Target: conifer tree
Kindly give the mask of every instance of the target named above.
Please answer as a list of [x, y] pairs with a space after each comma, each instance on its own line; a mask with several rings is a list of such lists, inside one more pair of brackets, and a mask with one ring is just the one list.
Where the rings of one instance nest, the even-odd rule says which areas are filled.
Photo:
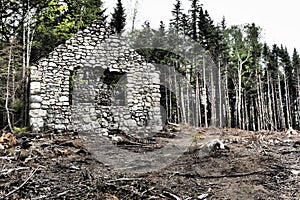
[[200, 42], [204, 48], [205, 46], [206, 48], [207, 44], [206, 38], [207, 34], [208, 24], [207, 17], [204, 12], [202, 7], [200, 7], [198, 19], [197, 25], [198, 31], [197, 30], [198, 34], [198, 35]]
[[150, 23], [147, 21], [146, 20], [142, 26], [142, 29], [137, 31], [133, 33], [134, 39], [133, 47], [138, 49], [142, 47], [148, 46], [151, 47], [153, 43], [153, 37], [154, 33], [152, 28], [151, 27]]
[[183, 35], [188, 35], [189, 27], [189, 15], [185, 14], [182, 15], [181, 23], [182, 31]]
[[114, 13], [112, 13], [112, 18], [110, 24], [113, 33], [117, 33], [120, 34], [124, 30], [126, 23], [126, 19], [125, 10], [121, 1], [122, 0], [118, 0], [116, 7], [115, 9], [114, 7]]
[[160, 25], [159, 30], [154, 32], [153, 43], [153, 47], [156, 48], [160, 48], [164, 47], [166, 31], [165, 30], [165, 25], [162, 20], [161, 22], [160, 20]]
[[[197, 34], [197, 21], [199, 9], [199, 0], [190, 0], [192, 4], [191, 5], [191, 9], [189, 10], [191, 14], [191, 16], [190, 33], [189, 33], [192, 39], [196, 41], [198, 39]], [[202, 6], [201, 4], [200, 8]]]
[[286, 128], [292, 127], [293, 126], [292, 113], [292, 109], [295, 99], [296, 90], [294, 82], [293, 77], [294, 70], [291, 61], [291, 59], [286, 47], [284, 48], [282, 44], [279, 50], [279, 59], [280, 57], [281, 64], [284, 70], [283, 75], [284, 84], [285, 102], [285, 107], [287, 123], [287, 127]]
[[300, 126], [299, 121], [300, 121], [299, 116], [297, 113], [299, 113], [300, 109], [300, 57], [296, 49], [294, 47], [292, 58], [292, 64], [295, 71], [294, 73], [294, 77], [296, 86], [296, 91], [297, 91], [295, 95], [293, 115], [293, 120], [294, 128], [299, 130]]
[[170, 26], [174, 28], [177, 33], [179, 33], [181, 28], [182, 28], [181, 25], [182, 15], [183, 15], [181, 6], [181, 2], [180, 0], [176, 0], [176, 4], [174, 4], [174, 9], [171, 11], [174, 18], [170, 20]]

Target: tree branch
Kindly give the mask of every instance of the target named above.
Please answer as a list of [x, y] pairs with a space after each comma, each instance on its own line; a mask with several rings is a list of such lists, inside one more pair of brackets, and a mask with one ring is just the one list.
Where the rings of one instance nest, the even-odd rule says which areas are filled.
[[23, 187], [33, 176], [38, 169], [37, 167], [35, 170], [31, 171], [31, 172], [25, 181], [17, 188], [10, 192], [6, 195], [5, 196], [4, 198], [7, 198], [8, 197]]

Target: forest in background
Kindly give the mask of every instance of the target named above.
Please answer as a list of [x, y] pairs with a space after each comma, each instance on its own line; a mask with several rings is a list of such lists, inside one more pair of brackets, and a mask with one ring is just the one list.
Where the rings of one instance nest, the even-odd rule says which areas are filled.
[[0, 95], [0, 127], [12, 130], [18, 127], [28, 127], [29, 93], [29, 73], [30, 65], [48, 54], [56, 47], [70, 38], [77, 32], [87, 27], [93, 20], [98, 19], [105, 21], [106, 17], [104, 13], [103, 5], [102, 1], [96, 0], [39, 0], [0, 0]]
[[[139, 50], [149, 61], [174, 67], [165, 69], [162, 74], [169, 88], [161, 87], [162, 98], [161, 102], [165, 109], [168, 121], [206, 127], [212, 125], [237, 128], [248, 130], [282, 130], [291, 127], [299, 130], [300, 71], [300, 56], [295, 48], [291, 56], [285, 46], [276, 44], [270, 45], [262, 42], [262, 28], [253, 23], [227, 27], [225, 19], [218, 23], [214, 22], [199, 0], [191, 0], [191, 6], [188, 12], [183, 12], [181, 0], [174, 0], [174, 6], [172, 12], [172, 18], [168, 24], [161, 22], [159, 30], [152, 29], [149, 22], [145, 22], [141, 29], [134, 28], [135, 16], [139, 11], [135, 10], [132, 20], [132, 29], [129, 34], [135, 41], [133, 45], [137, 47], [142, 44], [153, 48]], [[112, 32], [119, 33], [124, 32], [125, 20], [124, 8], [121, 1], [119, 0], [113, 13], [110, 22], [107, 22], [102, 2], [95, 0], [46, 0], [42, 2], [33, 0], [0, 0], [0, 64], [0, 119], [0, 127], [28, 127], [28, 73], [30, 65], [53, 50], [58, 45], [73, 36], [76, 32], [85, 28], [95, 19], [102, 19], [112, 28]], [[190, 38], [194, 44], [202, 47], [201, 57], [191, 61], [170, 52], [162, 51], [156, 49], [163, 47], [168, 50], [168, 45], [176, 43], [180, 55], [192, 54], [195, 49], [186, 48]], [[171, 70], [175, 70], [189, 80], [190, 88], [180, 81], [178, 76], [168, 76]], [[212, 69], [212, 65], [217, 66], [213, 76], [206, 74], [207, 69]], [[193, 101], [187, 100], [193, 96]], [[167, 41], [174, 38], [176, 41]], [[212, 59], [214, 63], [207, 62]], [[209, 60], [205, 55], [210, 55]]]
[[[159, 30], [153, 30], [148, 22], [144, 23], [142, 30], [134, 32], [138, 47], [141, 43], [145, 46], [160, 47], [164, 45], [167, 50], [169, 45], [178, 44], [178, 48], [182, 50], [181, 55], [193, 54], [194, 48], [188, 48], [190, 44], [186, 44], [189, 39], [193, 39], [193, 45], [200, 45], [203, 49], [202, 58], [187, 61], [183, 58], [177, 58], [170, 54], [152, 50], [144, 50], [140, 51], [147, 58], [157, 63], [171, 65], [189, 80], [193, 87], [194, 91], [188, 91], [182, 83], [177, 83], [178, 77], [168, 77], [164, 75], [170, 87], [175, 87], [172, 92], [167, 89], [162, 91], [164, 106], [167, 111], [167, 120], [172, 122], [181, 123], [181, 122], [193, 125], [206, 127], [210, 125], [216, 125], [222, 127], [230, 127], [256, 131], [261, 130], [283, 130], [292, 127], [299, 130], [299, 99], [300, 95], [299, 62], [299, 54], [295, 48], [291, 56], [285, 46], [276, 44], [270, 45], [262, 42], [262, 28], [253, 23], [238, 25], [227, 27], [225, 17], [220, 23], [215, 23], [199, 0], [191, 0], [191, 7], [187, 13], [183, 12], [181, 1], [177, 0], [172, 11], [172, 18], [168, 26], [161, 22]], [[183, 100], [193, 96], [194, 102]], [[216, 72], [210, 72], [210, 68], [215, 68]], [[204, 73], [212, 73], [211, 77]], [[211, 58], [214, 63], [208, 63]], [[168, 41], [171, 37], [175, 41]]]

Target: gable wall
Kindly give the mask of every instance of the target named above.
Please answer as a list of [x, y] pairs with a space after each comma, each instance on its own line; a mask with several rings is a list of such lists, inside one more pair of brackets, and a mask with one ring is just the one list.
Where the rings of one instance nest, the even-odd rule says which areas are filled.
[[[101, 22], [94, 22], [90, 27], [78, 33], [64, 44], [59, 46], [46, 58], [41, 59], [37, 64], [31, 67], [30, 100], [30, 123], [34, 130], [39, 131], [46, 129], [69, 130], [78, 129], [84, 131], [92, 130], [98, 132], [104, 132], [110, 129], [120, 129], [125, 131], [135, 129], [146, 129], [150, 131], [161, 129], [159, 78], [159, 73], [152, 64], [146, 63], [144, 59], [133, 50], [129, 48], [124, 40], [112, 35], [106, 35], [107, 31]], [[106, 85], [101, 81], [102, 72], [106, 69], [112, 72], [119, 72], [126, 73], [126, 106], [110, 105], [99, 105], [98, 99], [103, 98], [103, 92], [109, 93]], [[74, 76], [77, 81], [73, 81]]]

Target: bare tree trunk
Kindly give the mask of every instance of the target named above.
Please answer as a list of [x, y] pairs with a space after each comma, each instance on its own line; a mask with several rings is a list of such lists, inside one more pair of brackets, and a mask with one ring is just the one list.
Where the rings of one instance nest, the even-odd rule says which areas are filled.
[[32, 15], [31, 8], [29, 2], [29, 0], [27, 0], [27, 8], [24, 21], [23, 24], [23, 38], [22, 43], [23, 41], [22, 47], [23, 53], [22, 51], [23, 56], [22, 65], [22, 79], [24, 83], [24, 100], [23, 117], [22, 117], [24, 121], [22, 125], [27, 126], [28, 116], [27, 116], [29, 108], [28, 95], [28, 88], [29, 82], [28, 71], [30, 67], [30, 58], [34, 34], [35, 30], [31, 28], [32, 22]]
[[238, 111], [238, 95], [239, 97], [238, 91], [238, 87], [236, 83], [234, 83], [235, 93], [235, 103], [234, 110], [234, 114], [233, 118], [234, 116], [235, 127], [240, 128], [239, 126]]
[[281, 86], [280, 80], [280, 76], [278, 73], [278, 80], [279, 94], [280, 110], [280, 116], [279, 114], [281, 121], [281, 128], [286, 128], [286, 123], [285, 123], [286, 121], [284, 112], [283, 103], [282, 97]]
[[259, 109], [257, 103], [257, 99], [253, 99], [251, 102], [250, 111], [250, 123], [252, 120], [252, 129], [253, 131], [257, 131], [256, 121], [258, 125], [258, 122], [260, 117], [257, 117], [256, 119], [255, 110], [257, 111]]
[[270, 124], [270, 128], [273, 132], [274, 128], [273, 130], [274, 125], [273, 120], [273, 116], [272, 101], [271, 92], [272, 94], [271, 90], [271, 86], [269, 73], [267, 70], [267, 75], [268, 93], [267, 91], [268, 97], [268, 114], [269, 112], [268, 119], [268, 123]]
[[[11, 80], [10, 84], [11, 86], [11, 90], [10, 97], [12, 105], [14, 102], [15, 104], [16, 98], [16, 84], [15, 75], [16, 73], [15, 68], [16, 64], [15, 62], [14, 55], [11, 59], [11, 68], [10, 72]], [[11, 123], [13, 127], [15, 123], [15, 118], [14, 113], [11, 113]]]
[[263, 97], [265, 105], [264, 103], [264, 113], [265, 119], [264, 117], [265, 129], [268, 130], [272, 130], [269, 127], [271, 123], [272, 118], [270, 118], [271, 115], [269, 111], [270, 106], [269, 97], [270, 93], [269, 95], [269, 89], [267, 85], [267, 91]]
[[258, 118], [257, 129], [259, 132], [262, 128], [263, 130], [264, 125], [264, 121], [262, 120], [264, 120], [263, 105], [264, 105], [262, 95], [263, 97], [262, 91], [261, 93], [262, 89], [261, 84], [260, 80], [261, 82], [260, 72], [259, 74], [257, 70], [256, 73], [256, 77], [258, 77], [257, 82], [257, 103], [256, 103], [258, 108], [257, 111], [258, 111], [257, 113], [259, 120]]
[[241, 129], [246, 130], [247, 128], [246, 129], [247, 123], [246, 125], [247, 121], [246, 120], [247, 116], [247, 112], [246, 103], [245, 96], [243, 93], [241, 99], [242, 100], [241, 105]]
[[218, 63], [218, 88], [219, 92], [218, 90], [219, 95], [218, 93], [219, 97], [219, 127], [223, 127], [223, 108], [222, 104], [223, 106], [222, 97], [222, 89], [221, 84], [222, 86], [221, 71], [221, 64], [219, 60]]
[[137, 19], [138, 5], [138, 0], [136, 0], [135, 3], [133, 12], [132, 17], [132, 26], [131, 30], [134, 31], [135, 27], [136, 17]]
[[261, 106], [260, 97], [258, 96], [256, 100], [255, 98], [256, 109], [256, 113], [255, 115], [255, 110], [251, 111], [253, 112], [252, 118], [254, 122], [252, 123], [255, 123], [255, 118], [257, 121], [256, 120], [257, 124], [256, 128], [259, 132], [261, 129], [262, 124], [261, 115]]
[[[262, 124], [262, 107], [261, 94], [260, 83], [261, 85], [260, 80], [260, 74], [258, 74], [257, 68], [256, 71], [257, 83], [256, 87], [257, 97], [255, 104], [258, 106], [256, 106], [257, 110], [256, 108], [257, 112], [256, 114], [257, 122], [257, 129], [260, 130], [261, 130]], [[254, 111], [253, 109], [253, 121], [255, 121], [254, 115], [255, 117]]]
[[248, 51], [247, 56], [243, 61], [239, 53], [237, 51], [238, 61], [238, 91], [237, 108], [237, 116], [239, 128], [241, 128], [242, 124], [241, 123], [241, 112], [242, 90], [242, 74], [243, 66], [248, 60], [250, 56], [250, 51]]
[[296, 106], [297, 104], [297, 109], [296, 109], [297, 111], [296, 118], [298, 128], [297, 126], [298, 130], [300, 127], [299, 120], [300, 122], [300, 115], [299, 117], [300, 113], [299, 115], [300, 111], [300, 77], [299, 77], [300, 75], [298, 69], [297, 72], [297, 95], [298, 93], [297, 97], [297, 101]]
[[[202, 91], [200, 86], [198, 86], [199, 101], [199, 111], [198, 109], [199, 115], [199, 127], [202, 127], [202, 108], [201, 110], [202, 100], [201, 95], [202, 95], [201, 91]], [[199, 77], [200, 79], [200, 74], [198, 74], [198, 81], [200, 85]]]
[[189, 88], [189, 84], [187, 80], [186, 83], [186, 98], [187, 102], [186, 100], [187, 104], [186, 103], [187, 107], [187, 111], [186, 114], [187, 124], [190, 125], [191, 125], [190, 116], [190, 103]]
[[[25, 18], [23, 24], [22, 41], [22, 77], [23, 81], [25, 81], [27, 72], [27, 55], [26, 57], [27, 49], [27, 42], [26, 38], [27, 36], [26, 32], [28, 27], [28, 22], [26, 23], [27, 20]], [[23, 85], [25, 85], [23, 89], [24, 101], [24, 108], [22, 111], [22, 118], [26, 121], [27, 112], [28, 112], [26, 108], [26, 98], [27, 96], [26, 83]], [[26, 12], [25, 10], [25, 5], [23, 5], [24, 13], [23, 12], [24, 18], [27, 14], [28, 16], [28, 6]], [[28, 0], [27, 3], [28, 5]]]
[[238, 128], [242, 128], [241, 116], [241, 112], [242, 90], [241, 83], [242, 85], [242, 68], [243, 66], [242, 61], [239, 61], [238, 68], [238, 90], [237, 107], [237, 116], [238, 124]]
[[5, 100], [5, 107], [7, 119], [8, 126], [11, 132], [13, 132], [13, 126], [11, 122], [11, 119], [9, 107], [10, 91], [10, 77], [11, 71], [10, 73], [11, 68], [12, 58], [12, 49], [14, 44], [12, 43], [15, 41], [12, 41], [9, 48], [9, 57], [7, 69], [6, 91]]
[[174, 89], [175, 103], [174, 118], [174, 123], [178, 123], [179, 119], [178, 121], [179, 116], [177, 115], [179, 115], [178, 104], [179, 91], [178, 90], [178, 84], [176, 74], [177, 62], [175, 62], [177, 61], [173, 62], [173, 73], [174, 85]]
[[168, 87], [169, 87], [167, 79], [167, 73], [165, 73], [166, 86], [165, 87], [165, 104], [166, 108], [165, 106], [166, 110], [166, 122], [170, 121], [169, 120], [169, 114], [170, 110], [169, 112], [168, 99]]
[[279, 129], [278, 128], [278, 125], [276, 113], [276, 108], [277, 110], [276, 105], [276, 97], [275, 88], [276, 82], [275, 84], [273, 79], [271, 87], [272, 93], [272, 107], [273, 113], [272, 111], [273, 115], [273, 119], [274, 123], [273, 125], [275, 130]]
[[227, 126], [231, 127], [232, 126], [231, 115], [231, 110], [229, 98], [228, 77], [228, 67], [226, 63], [225, 68], [225, 91], [226, 89], [225, 93], [226, 109], [226, 114]]
[[196, 99], [195, 100], [195, 125], [197, 126], [201, 126], [200, 121], [201, 116], [200, 107], [201, 106], [200, 103], [199, 85], [199, 76], [197, 71], [195, 75], [196, 76], [195, 79], [196, 79], [195, 82], [196, 80], [195, 95]]
[[287, 119], [287, 123], [288, 127], [286, 128], [292, 127], [290, 116], [290, 103], [289, 98], [290, 100], [289, 94], [287, 80], [285, 73], [284, 72], [284, 77], [285, 89], [285, 93], [286, 107]]
[[171, 74], [171, 70], [170, 68], [172, 67], [168, 67], [168, 78], [169, 86], [168, 84], [169, 88], [169, 119], [167, 119], [171, 122], [173, 122], [172, 117], [173, 119], [172, 113], [173, 115], [172, 99], [172, 87], [173, 89], [172, 85], [173, 86]]
[[216, 93], [214, 81], [214, 76], [213, 67], [210, 67], [210, 81], [211, 85], [210, 83], [211, 91], [211, 121], [210, 126], [216, 127], [216, 105], [217, 107], [216, 102]]
[[208, 102], [207, 93], [206, 77], [205, 69], [206, 67], [205, 57], [203, 55], [203, 67], [202, 72], [203, 70], [202, 74], [203, 72], [203, 88], [202, 95], [205, 95], [205, 100], [203, 101], [204, 105], [204, 120], [206, 121], [204, 121], [206, 129], [208, 126], [208, 105], [206, 104], [208, 104], [207, 100]]
[[188, 123], [187, 122], [186, 117], [185, 106], [184, 91], [184, 84], [180, 78], [180, 81], [179, 81], [181, 85], [180, 89], [181, 105], [181, 119], [184, 124]]
[[23, 42], [22, 47], [22, 77], [25, 78], [26, 74], [26, 69], [27, 65], [26, 60], [27, 62], [26, 55], [26, 46], [27, 48], [26, 41], [26, 27], [27, 27], [25, 23], [23, 25], [23, 37], [22, 44]]

